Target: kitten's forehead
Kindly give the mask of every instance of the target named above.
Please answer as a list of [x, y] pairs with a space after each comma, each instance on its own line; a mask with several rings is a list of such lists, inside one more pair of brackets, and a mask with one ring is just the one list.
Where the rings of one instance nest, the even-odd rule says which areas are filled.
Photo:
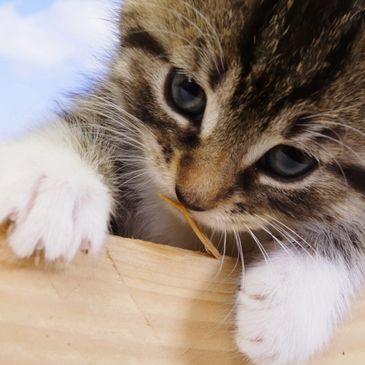
[[[261, 0], [253, 1], [231, 0], [184, 0], [180, 1], [160, 0], [126, 0], [122, 21], [122, 47], [138, 50], [150, 56], [150, 61], [145, 59], [143, 67], [151, 74], [156, 73], [156, 62], [165, 64], [165, 69], [176, 67], [184, 70], [207, 90], [213, 90], [216, 107], [214, 118], [221, 128], [215, 128], [220, 137], [239, 136], [247, 142], [247, 135], [257, 136], [270, 127], [269, 132], [287, 126], [277, 124], [283, 114], [285, 123], [289, 123], [302, 113], [341, 108], [348, 98], [364, 98], [365, 75], [364, 71], [364, 18], [365, 0], [290, 0]], [[214, 130], [214, 125], [209, 130]]]
[[294, 102], [307, 97], [327, 87], [343, 66], [354, 42], [359, 41], [359, 34], [363, 34], [364, 14], [365, 4], [364, 0], [283, 0], [279, 1], [269, 0], [248, 1], [238, 0], [185, 0], [181, 1], [161, 0], [127, 0], [124, 9], [122, 32], [126, 43], [144, 33], [145, 37], [140, 41], [152, 52], [191, 73], [195, 76], [204, 72], [213, 88], [219, 83], [229, 69], [236, 68], [240, 74], [234, 102], [247, 107], [272, 108], [278, 109], [287, 102]]

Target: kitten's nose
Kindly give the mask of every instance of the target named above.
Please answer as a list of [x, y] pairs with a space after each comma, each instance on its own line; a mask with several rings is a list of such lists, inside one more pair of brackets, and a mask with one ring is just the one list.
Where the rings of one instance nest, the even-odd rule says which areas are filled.
[[177, 198], [184, 206], [190, 210], [201, 212], [205, 211], [206, 209], [197, 205], [190, 201], [189, 200], [186, 195], [185, 196], [177, 185], [175, 188]]

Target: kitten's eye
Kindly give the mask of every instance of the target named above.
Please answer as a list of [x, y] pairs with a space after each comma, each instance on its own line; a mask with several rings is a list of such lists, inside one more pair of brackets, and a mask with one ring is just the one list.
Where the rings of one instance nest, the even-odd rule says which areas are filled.
[[172, 107], [178, 112], [196, 121], [202, 119], [206, 106], [206, 95], [203, 89], [190, 77], [178, 70], [173, 70], [169, 77], [167, 87], [167, 99]]
[[312, 157], [303, 151], [293, 147], [284, 145], [278, 145], [265, 154], [265, 156], [260, 160], [260, 165], [263, 170], [274, 178], [284, 179], [288, 180], [303, 177], [317, 166], [317, 161]]

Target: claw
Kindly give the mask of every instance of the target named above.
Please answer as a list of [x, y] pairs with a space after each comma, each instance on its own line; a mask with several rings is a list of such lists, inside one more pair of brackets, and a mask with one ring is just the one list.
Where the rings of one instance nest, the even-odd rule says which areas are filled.
[[34, 252], [34, 260], [35, 266], [39, 266], [40, 262], [41, 262], [42, 256], [44, 249], [44, 245], [42, 241], [40, 240], [35, 247]]
[[38, 251], [42, 251], [44, 249], [44, 245], [43, 242], [39, 241], [36, 246], [35, 249], [36, 253]]
[[84, 254], [88, 254], [91, 246], [90, 240], [88, 239], [83, 239], [80, 246], [80, 251], [84, 253]]
[[41, 258], [42, 252], [41, 250], [36, 250], [34, 256], [34, 262], [35, 266], [39, 266], [40, 262], [41, 262]]
[[15, 228], [15, 223], [13, 221], [9, 221], [9, 222], [6, 232], [8, 237], [9, 236], [13, 233], [13, 232]]

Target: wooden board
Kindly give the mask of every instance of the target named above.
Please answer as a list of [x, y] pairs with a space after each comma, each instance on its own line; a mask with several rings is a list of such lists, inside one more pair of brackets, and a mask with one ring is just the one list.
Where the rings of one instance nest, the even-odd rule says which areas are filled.
[[[117, 238], [110, 238], [105, 248], [97, 258], [80, 254], [73, 263], [64, 267], [46, 268], [18, 262], [13, 259], [3, 241], [0, 245], [0, 364], [13, 365], [165, 365], [244, 365], [242, 358], [236, 351], [232, 339], [232, 306], [239, 270], [232, 259], [226, 259], [223, 267], [218, 261], [196, 253], [153, 244]], [[363, 365], [365, 361], [365, 302], [360, 300], [354, 313], [354, 320], [343, 327], [328, 354], [312, 365]]]

